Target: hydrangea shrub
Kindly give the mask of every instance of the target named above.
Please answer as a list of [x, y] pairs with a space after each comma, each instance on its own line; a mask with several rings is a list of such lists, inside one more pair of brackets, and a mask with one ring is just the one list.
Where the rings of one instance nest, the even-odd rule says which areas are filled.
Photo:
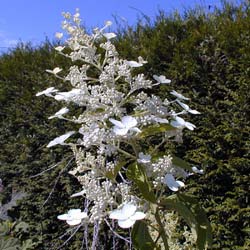
[[[88, 34], [82, 27], [78, 9], [75, 14], [65, 13], [62, 25], [66, 38], [63, 46], [59, 46], [55, 48], [59, 53], [72, 61], [72, 66], [68, 69], [55, 68], [46, 70], [63, 81], [71, 83], [72, 89], [61, 91], [52, 86], [36, 95], [45, 95], [62, 103], [62, 108], [48, 119], [62, 119], [75, 124], [74, 127], [78, 126], [78, 131], [69, 131], [47, 143], [47, 148], [63, 145], [71, 148], [76, 162], [76, 167], [68, 172], [81, 183], [82, 190], [76, 190], [72, 197], [82, 197], [84, 201], [84, 207], [71, 208], [66, 213], [59, 215], [58, 219], [78, 228], [92, 226], [94, 230], [92, 244], [94, 250], [98, 237], [100, 224], [105, 223], [114, 235], [124, 240], [138, 249], [159, 249], [161, 244], [165, 249], [169, 249], [169, 235], [166, 229], [165, 215], [171, 211], [175, 211], [184, 218], [191, 230], [198, 249], [205, 249], [210, 245], [211, 237], [210, 226], [203, 211], [194, 198], [184, 194], [185, 180], [192, 173], [203, 174], [202, 170], [192, 166], [171, 153], [165, 146], [169, 142], [181, 142], [183, 129], [195, 130], [195, 125], [185, 120], [187, 114], [199, 114], [199, 112], [189, 107], [187, 103], [189, 99], [171, 88], [171, 81], [162, 75], [154, 75], [149, 79], [142, 73], [137, 74], [146, 62], [141, 56], [136, 61], [120, 58], [112, 40], [116, 38], [116, 33], [108, 32], [111, 22], [107, 21], [103, 27], [94, 29], [92, 34]], [[169, 97], [163, 100], [153, 93], [162, 84], [167, 85], [169, 90]], [[133, 228], [130, 236], [126, 238], [117, 233], [117, 227], [126, 230]], [[74, 114], [70, 107], [71, 102], [79, 109], [78, 115]], [[57, 38], [62, 38], [64, 33], [56, 33]]]

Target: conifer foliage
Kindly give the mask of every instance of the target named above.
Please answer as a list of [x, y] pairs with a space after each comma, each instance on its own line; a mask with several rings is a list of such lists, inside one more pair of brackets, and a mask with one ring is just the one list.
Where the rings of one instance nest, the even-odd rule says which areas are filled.
[[[122, 27], [116, 41], [116, 47], [122, 57], [135, 60], [141, 55], [148, 63], [143, 66], [149, 75], [165, 75], [172, 79], [173, 86], [192, 99], [193, 108], [199, 110], [203, 115], [191, 118], [197, 128], [195, 132], [185, 132], [182, 144], [175, 148], [176, 153], [195, 165], [203, 167], [204, 173], [199, 179], [194, 174], [186, 184], [186, 190], [198, 196], [206, 210], [213, 229], [213, 249], [246, 249], [250, 248], [249, 233], [250, 222], [249, 197], [249, 143], [250, 63], [250, 47], [249, 43], [250, 17], [249, 3], [245, 1], [240, 6], [224, 3], [223, 8], [207, 12], [201, 9], [189, 10], [182, 16], [176, 13], [170, 16], [160, 13], [154, 21], [142, 20], [134, 27]], [[2, 183], [0, 194], [1, 204], [6, 204], [10, 201], [13, 190], [25, 192], [26, 196], [20, 201], [18, 206], [12, 208], [7, 212], [13, 221], [25, 223], [16, 230], [8, 225], [8, 231], [16, 245], [27, 244], [27, 249], [50, 249], [63, 243], [59, 238], [65, 231], [60, 222], [56, 220], [56, 216], [67, 209], [70, 203], [74, 207], [75, 200], [69, 198], [77, 184], [76, 180], [66, 173], [72, 166], [73, 162], [67, 149], [58, 147], [55, 151], [45, 147], [51, 138], [73, 129], [66, 123], [48, 118], [48, 114], [54, 115], [61, 107], [47, 98], [35, 98], [35, 94], [47, 86], [63, 89], [61, 81], [46, 73], [46, 69], [53, 69], [58, 65], [69, 68], [69, 62], [55, 52], [48, 41], [38, 48], [21, 44], [15, 50], [0, 56], [0, 101], [1, 105], [0, 116], [1, 123], [0, 146], [0, 176]], [[81, 249], [80, 233], [75, 235], [67, 249]], [[164, 98], [166, 93], [166, 86], [161, 85], [157, 94]], [[6, 225], [0, 222], [0, 236]], [[68, 161], [62, 161], [62, 152]], [[0, 240], [1, 244], [9, 244], [6, 237], [5, 243]], [[48, 168], [52, 169], [36, 176]], [[103, 242], [111, 240], [107, 236]], [[109, 246], [103, 243], [104, 249]]]

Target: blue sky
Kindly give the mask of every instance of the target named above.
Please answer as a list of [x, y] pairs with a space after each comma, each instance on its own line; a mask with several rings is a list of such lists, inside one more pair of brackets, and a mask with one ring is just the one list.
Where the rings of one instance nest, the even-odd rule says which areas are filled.
[[25, 42], [30, 41], [35, 45], [41, 43], [47, 37], [52, 40], [54, 37], [55, 32], [60, 31], [61, 22], [63, 19], [61, 15], [62, 11], [74, 13], [75, 8], [79, 8], [84, 25], [89, 28], [93, 27], [100, 26], [107, 20], [113, 20], [113, 15], [117, 16], [122, 22], [122, 20], [130, 24], [134, 24], [140, 11], [152, 18], [157, 14], [159, 9], [163, 10], [169, 13], [173, 12], [175, 10], [182, 12], [185, 8], [192, 7], [198, 4], [208, 8], [209, 5], [213, 6], [220, 6], [220, 0], [136, 0], [103, 0], [33, 0], [0, 0], [0, 49], [1, 51], [14, 46], [19, 41]]

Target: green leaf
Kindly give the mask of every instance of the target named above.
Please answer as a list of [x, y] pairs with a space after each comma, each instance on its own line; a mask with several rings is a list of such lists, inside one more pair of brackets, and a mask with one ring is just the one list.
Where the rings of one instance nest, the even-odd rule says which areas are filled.
[[169, 124], [160, 124], [158, 125], [152, 125], [145, 128], [143, 128], [143, 130], [139, 135], [140, 138], [144, 138], [150, 136], [157, 135], [155, 134], [166, 132], [171, 130], [175, 130], [177, 129], [173, 127]]
[[148, 230], [148, 227], [144, 221], [137, 221], [133, 227], [132, 232], [132, 241], [135, 248], [139, 250], [150, 250], [155, 249], [156, 245], [152, 239]]
[[190, 196], [182, 194], [177, 194], [177, 195], [180, 200], [180, 201], [184, 202], [186, 206], [188, 206], [195, 216], [197, 223], [196, 232], [197, 230], [197, 246], [199, 250], [205, 249], [205, 245], [211, 247], [212, 241], [212, 233], [211, 226], [207, 218], [205, 211], [199, 205], [197, 201], [197, 200]]
[[206, 249], [206, 246], [211, 246], [212, 240], [212, 238], [211, 227], [206, 215], [205, 211], [200, 207], [196, 199], [193, 198], [193, 197], [181, 194], [175, 194], [173, 195], [168, 197], [162, 201], [161, 200], [161, 205], [162, 205], [167, 209], [174, 210], [176, 211], [182, 216], [189, 226], [193, 234], [195, 234], [197, 238], [196, 242], [199, 250], [203, 250]]
[[180, 158], [176, 156], [172, 155], [172, 164], [183, 169], [187, 170], [191, 172], [193, 172], [192, 169], [191, 165], [185, 161]]
[[136, 163], [132, 163], [134, 164], [130, 164], [127, 171], [127, 175], [129, 179], [134, 181], [142, 195], [146, 200], [152, 202], [152, 203], [156, 203], [156, 198], [153, 191], [151, 186], [147, 178], [144, 167], [143, 166]]

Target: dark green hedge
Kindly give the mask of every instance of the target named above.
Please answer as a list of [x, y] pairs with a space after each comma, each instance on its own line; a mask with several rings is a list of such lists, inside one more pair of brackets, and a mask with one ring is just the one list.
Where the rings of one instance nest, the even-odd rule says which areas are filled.
[[[202, 165], [206, 171], [205, 175], [189, 177], [187, 191], [196, 194], [206, 209], [213, 228], [213, 249], [237, 250], [250, 249], [249, 232], [250, 217], [249, 200], [249, 133], [250, 73], [250, 15], [249, 4], [246, 0], [241, 6], [224, 3], [223, 9], [206, 12], [200, 9], [190, 10], [181, 16], [177, 13], [168, 16], [161, 12], [153, 21], [141, 19], [135, 27], [121, 27], [117, 41], [117, 48], [121, 55], [128, 59], [136, 59], [140, 54], [149, 62], [144, 68], [150, 78], [154, 74], [163, 74], [172, 80], [172, 88], [183, 93], [191, 98], [191, 107], [200, 111], [202, 115], [190, 117], [190, 121], [198, 126], [194, 132], [184, 131], [184, 144], [176, 147], [178, 154], [193, 164]], [[52, 245], [62, 243], [58, 237], [65, 232], [66, 226], [62, 228], [62, 223], [57, 222], [56, 216], [76, 204], [69, 197], [73, 189], [78, 189], [77, 183], [64, 171], [61, 175], [50, 199], [42, 206], [53, 188], [55, 181], [67, 162], [36, 178], [30, 178], [62, 159], [62, 155], [71, 155], [63, 148], [48, 150], [45, 146], [52, 138], [63, 133], [70, 125], [59, 121], [48, 121], [47, 117], [61, 108], [47, 98], [36, 98], [35, 93], [49, 86], [61, 87], [62, 83], [44, 72], [59, 65], [66, 68], [70, 63], [55, 53], [48, 41], [37, 48], [21, 44], [11, 52], [0, 57], [0, 117], [1, 123], [0, 146], [0, 176], [5, 186], [5, 192], [1, 202], [7, 202], [11, 189], [24, 190], [28, 195], [17, 208], [10, 211], [12, 218], [24, 221], [29, 225], [28, 231], [21, 236], [22, 240], [30, 238], [37, 243], [36, 249], [50, 249]], [[81, 247], [80, 232], [73, 241], [73, 245], [66, 249], [77, 249]], [[163, 86], [157, 91], [163, 98], [167, 88]]]

